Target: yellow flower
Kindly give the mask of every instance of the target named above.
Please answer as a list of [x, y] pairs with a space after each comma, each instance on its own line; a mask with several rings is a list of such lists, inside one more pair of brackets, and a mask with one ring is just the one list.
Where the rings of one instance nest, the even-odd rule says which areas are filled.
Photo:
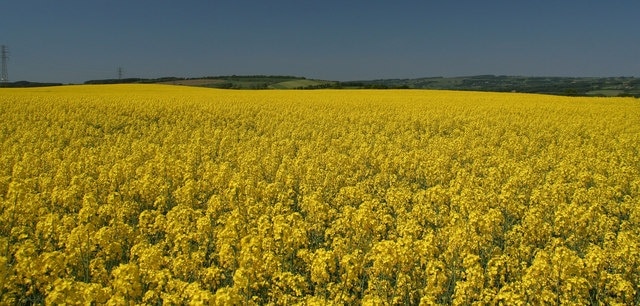
[[564, 97], [522, 94], [408, 90], [241, 91], [159, 85], [132, 84], [107, 86], [62, 86], [54, 88], [0, 89], [0, 304], [199, 304], [218, 305], [305, 304], [340, 305], [599, 304], [624, 305], [637, 303], [640, 290], [640, 214], [638, 208], [640, 193], [640, 115], [640, 104], [633, 98]]

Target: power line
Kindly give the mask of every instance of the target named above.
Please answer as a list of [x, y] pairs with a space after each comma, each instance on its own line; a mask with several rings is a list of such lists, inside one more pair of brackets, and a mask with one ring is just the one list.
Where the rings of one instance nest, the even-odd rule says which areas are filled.
[[7, 83], [9, 82], [8, 73], [8, 69], [7, 65], [8, 61], [8, 47], [2, 44], [1, 48], [1, 52], [2, 68], [1, 72], [0, 81], [2, 83]]
[[122, 67], [119, 67], [118, 70], [118, 79], [122, 79], [124, 72]]

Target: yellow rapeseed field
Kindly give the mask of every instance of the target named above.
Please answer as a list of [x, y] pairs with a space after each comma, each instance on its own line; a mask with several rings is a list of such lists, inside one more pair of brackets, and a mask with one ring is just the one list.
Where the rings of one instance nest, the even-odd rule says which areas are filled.
[[640, 101], [632, 98], [580, 98], [519, 94], [404, 90], [232, 91], [157, 85], [104, 85], [0, 90], [0, 304], [214, 304], [338, 305], [533, 304], [640, 304]]

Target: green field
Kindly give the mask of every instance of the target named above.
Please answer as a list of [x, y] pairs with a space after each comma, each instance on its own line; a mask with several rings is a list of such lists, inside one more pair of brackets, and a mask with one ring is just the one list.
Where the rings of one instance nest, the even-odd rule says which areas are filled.
[[301, 79], [297, 79], [299, 80], [294, 80], [282, 82], [270, 85], [269, 88], [278, 89], [301, 89], [305, 88], [321, 86], [325, 84], [330, 84], [334, 82], [317, 80]]

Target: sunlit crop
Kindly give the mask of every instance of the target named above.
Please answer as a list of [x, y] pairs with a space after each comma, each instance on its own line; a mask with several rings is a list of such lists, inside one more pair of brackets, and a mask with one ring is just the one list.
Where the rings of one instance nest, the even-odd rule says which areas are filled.
[[640, 304], [640, 101], [632, 98], [575, 98], [537, 95], [406, 90], [232, 91], [149, 85], [110, 85], [23, 89], [0, 89], [0, 304], [215, 304], [381, 304], [501, 304]]

